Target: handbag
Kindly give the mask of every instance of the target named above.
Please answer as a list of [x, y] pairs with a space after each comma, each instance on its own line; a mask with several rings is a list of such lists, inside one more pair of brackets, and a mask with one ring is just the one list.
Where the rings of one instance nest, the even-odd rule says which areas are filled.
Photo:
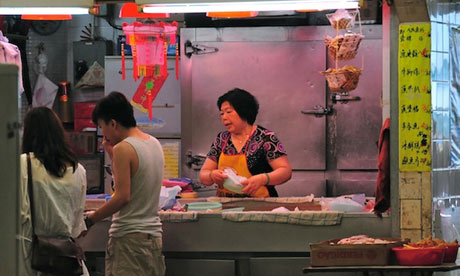
[[30, 201], [30, 205], [32, 228], [32, 250], [31, 265], [32, 269], [45, 273], [57, 275], [83, 275], [83, 261], [85, 258], [82, 248], [70, 237], [49, 237], [35, 234], [34, 225], [35, 218], [34, 215], [33, 192], [32, 181], [32, 175], [30, 155], [27, 153], [28, 185], [28, 190]]

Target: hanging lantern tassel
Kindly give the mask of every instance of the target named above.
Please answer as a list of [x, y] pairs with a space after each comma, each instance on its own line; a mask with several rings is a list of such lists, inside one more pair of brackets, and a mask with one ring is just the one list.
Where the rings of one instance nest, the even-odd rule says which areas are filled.
[[136, 51], [136, 47], [133, 43], [132, 48], [132, 52], [133, 68], [133, 75], [134, 81], [137, 81], [139, 76], [138, 74], [137, 59]]
[[132, 51], [133, 69], [133, 75], [134, 81], [137, 81], [139, 76], [138, 74], [137, 59], [136, 47], [134, 35], [132, 35], [132, 41], [131, 45], [132, 47]]
[[175, 59], [176, 78], [178, 81], [179, 77], [179, 45], [176, 39], [175, 48], [175, 56], [176, 54]]
[[122, 62], [121, 66], [122, 68], [121, 67], [122, 75], [122, 80], [125, 80], [125, 57], [124, 48], [124, 44], [125, 43], [121, 42], [121, 55], [122, 57], [121, 62]]
[[167, 51], [168, 45], [166, 41], [166, 39], [164, 39], [164, 62], [162, 75], [166, 75], [167, 73]]
[[152, 91], [151, 91], [153, 87], [154, 86], [153, 81], [148, 81], [146, 84], [146, 89], [148, 89], [147, 93], [148, 99], [148, 111], [149, 119], [152, 120], [153, 116], [152, 108], [153, 100], [152, 95]]

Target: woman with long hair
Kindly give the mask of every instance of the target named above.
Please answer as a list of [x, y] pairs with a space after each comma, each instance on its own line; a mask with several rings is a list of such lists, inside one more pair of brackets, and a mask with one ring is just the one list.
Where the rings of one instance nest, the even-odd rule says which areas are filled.
[[[22, 141], [22, 153], [20, 157], [21, 179], [21, 190], [20, 211], [22, 239], [21, 244], [22, 255], [20, 268], [20, 275], [37, 275], [37, 272], [32, 269], [30, 264], [32, 232], [30, 202], [28, 191], [27, 155], [30, 155], [31, 162], [34, 214], [34, 233], [40, 235], [54, 237], [69, 237], [76, 238], [86, 229], [83, 216], [86, 192], [86, 172], [82, 165], [78, 163], [76, 155], [65, 140], [64, 129], [60, 120], [52, 110], [46, 107], [39, 107], [29, 110], [24, 119], [24, 127]], [[84, 275], [88, 275], [87, 268], [83, 267]]]

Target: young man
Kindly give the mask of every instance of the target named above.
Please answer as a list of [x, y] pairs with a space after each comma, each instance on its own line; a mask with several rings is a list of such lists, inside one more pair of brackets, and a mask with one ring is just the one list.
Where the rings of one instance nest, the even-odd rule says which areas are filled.
[[132, 106], [123, 94], [117, 92], [113, 92], [100, 100], [93, 111], [92, 119], [102, 130], [104, 136], [103, 145], [112, 160], [112, 167], [114, 183], [114, 192], [111, 199], [96, 211], [89, 214], [85, 221], [89, 230], [94, 223], [112, 215], [112, 222], [109, 232], [109, 238], [106, 255], [106, 276], [121, 275], [164, 275], [165, 271], [164, 258], [162, 254], [162, 234], [161, 223], [158, 213], [159, 197], [162, 183], [164, 160], [162, 148], [158, 140], [137, 128]]

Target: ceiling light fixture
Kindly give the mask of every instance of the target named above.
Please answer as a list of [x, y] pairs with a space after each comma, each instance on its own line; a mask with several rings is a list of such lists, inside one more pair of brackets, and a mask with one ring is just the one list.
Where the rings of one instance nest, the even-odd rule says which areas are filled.
[[77, 14], [89, 14], [89, 8], [75, 7], [2, 7], [0, 3], [0, 14], [3, 15], [44, 15], [42, 14], [50, 15]]
[[189, 0], [180, 0], [173, 3], [163, 2], [151, 3], [153, 0], [136, 0], [136, 3], [142, 5], [149, 4], [142, 9], [146, 13], [192, 13], [215, 12], [235, 12], [244, 10], [249, 11], [275, 11], [298, 10], [317, 10], [340, 9], [355, 9], [359, 8], [359, 0], [301, 0], [293, 1], [289, 0], [267, 1], [257, 1], [225, 2], [192, 2]]
[[208, 12], [206, 13], [207, 17], [220, 18], [242, 18], [255, 17], [259, 14], [258, 13], [257, 11], [237, 11], [233, 12]]
[[322, 10], [314, 9], [300, 9], [295, 11], [300, 12], [317, 12]]
[[22, 15], [21, 18], [23, 20], [70, 20], [72, 19], [72, 15], [68, 14], [64, 15]]

